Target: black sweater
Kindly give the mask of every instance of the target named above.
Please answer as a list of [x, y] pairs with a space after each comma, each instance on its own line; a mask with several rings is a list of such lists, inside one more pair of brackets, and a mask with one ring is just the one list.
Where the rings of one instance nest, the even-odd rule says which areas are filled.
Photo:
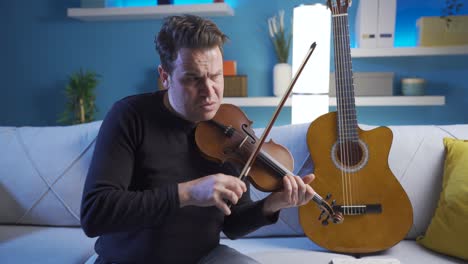
[[229, 166], [215, 164], [203, 159], [194, 142], [195, 125], [169, 112], [163, 104], [164, 91], [127, 97], [114, 104], [101, 125], [84, 189], [81, 210], [81, 224], [86, 234], [91, 237], [99, 236], [95, 246], [96, 251], [105, 261], [121, 263], [194, 263], [219, 244], [219, 235], [221, 230], [230, 238], [240, 237], [262, 226], [276, 221], [278, 213], [271, 220], [262, 214], [263, 201], [252, 202], [248, 193], [244, 193], [238, 204], [232, 207], [232, 214], [226, 217], [217, 207], [201, 207], [189, 206], [180, 208], [177, 184], [215, 173], [233, 174]]

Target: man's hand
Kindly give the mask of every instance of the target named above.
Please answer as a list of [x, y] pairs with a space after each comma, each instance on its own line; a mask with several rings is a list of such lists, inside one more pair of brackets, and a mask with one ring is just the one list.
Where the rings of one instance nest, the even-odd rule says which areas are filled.
[[284, 208], [299, 206], [303, 205], [309, 202], [313, 197], [315, 193], [313, 189], [309, 184], [315, 178], [314, 174], [309, 174], [302, 178], [298, 176], [286, 175], [283, 179], [283, 190], [280, 192], [276, 192], [269, 195], [266, 199], [264, 205], [263, 211], [265, 215], [270, 215]]
[[236, 205], [243, 193], [247, 191], [245, 183], [236, 177], [219, 173], [217, 174], [207, 176], [191, 181], [178, 184], [178, 188], [180, 204], [181, 207], [190, 205], [206, 207], [209, 206], [215, 206], [221, 210], [225, 215], [230, 215], [231, 211], [229, 207], [226, 203], [226, 200]]

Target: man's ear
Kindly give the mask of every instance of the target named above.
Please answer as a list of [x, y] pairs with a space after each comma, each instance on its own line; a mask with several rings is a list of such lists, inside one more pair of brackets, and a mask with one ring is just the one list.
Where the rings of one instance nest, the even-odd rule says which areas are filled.
[[169, 87], [170, 76], [169, 73], [166, 72], [160, 64], [158, 67], [159, 79], [160, 83], [161, 81], [162, 86], [164, 89], [168, 89]]

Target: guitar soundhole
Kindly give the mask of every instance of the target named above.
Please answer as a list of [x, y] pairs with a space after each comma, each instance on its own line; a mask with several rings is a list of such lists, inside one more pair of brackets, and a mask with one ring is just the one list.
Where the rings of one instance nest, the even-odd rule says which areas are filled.
[[342, 164], [347, 167], [354, 166], [358, 165], [362, 159], [363, 155], [363, 152], [360, 146], [359, 142], [347, 141], [346, 142], [340, 143], [338, 145], [337, 153], [337, 158], [340, 162]]
[[332, 150], [332, 159], [336, 167], [346, 172], [354, 172], [359, 170], [367, 163], [368, 159], [368, 151], [367, 147], [364, 142], [360, 140], [356, 141], [349, 140], [351, 141], [340, 142], [342, 143], [337, 142], [333, 145]]

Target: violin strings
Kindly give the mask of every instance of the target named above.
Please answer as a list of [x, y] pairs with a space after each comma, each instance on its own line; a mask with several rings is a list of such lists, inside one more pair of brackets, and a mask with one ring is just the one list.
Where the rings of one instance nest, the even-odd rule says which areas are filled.
[[[270, 156], [268, 154], [268, 157], [262, 149], [258, 154], [257, 158], [265, 164], [275, 173], [276, 173], [276, 176], [281, 177], [287, 174], [288, 172], [283, 169], [281, 165]], [[254, 146], [251, 144], [244, 144], [240, 147], [244, 147], [247, 151], [249, 153], [253, 152]], [[241, 135], [241, 133], [234, 129], [234, 136], [238, 138], [235, 139], [243, 140], [246, 136]]]
[[[290, 172], [282, 168], [282, 165], [272, 157], [262, 150], [261, 150], [258, 155], [258, 159], [260, 160], [276, 173], [276, 176], [281, 178]], [[249, 147], [248, 152], [252, 151], [253, 147], [252, 145], [248, 145], [247, 147]]]

